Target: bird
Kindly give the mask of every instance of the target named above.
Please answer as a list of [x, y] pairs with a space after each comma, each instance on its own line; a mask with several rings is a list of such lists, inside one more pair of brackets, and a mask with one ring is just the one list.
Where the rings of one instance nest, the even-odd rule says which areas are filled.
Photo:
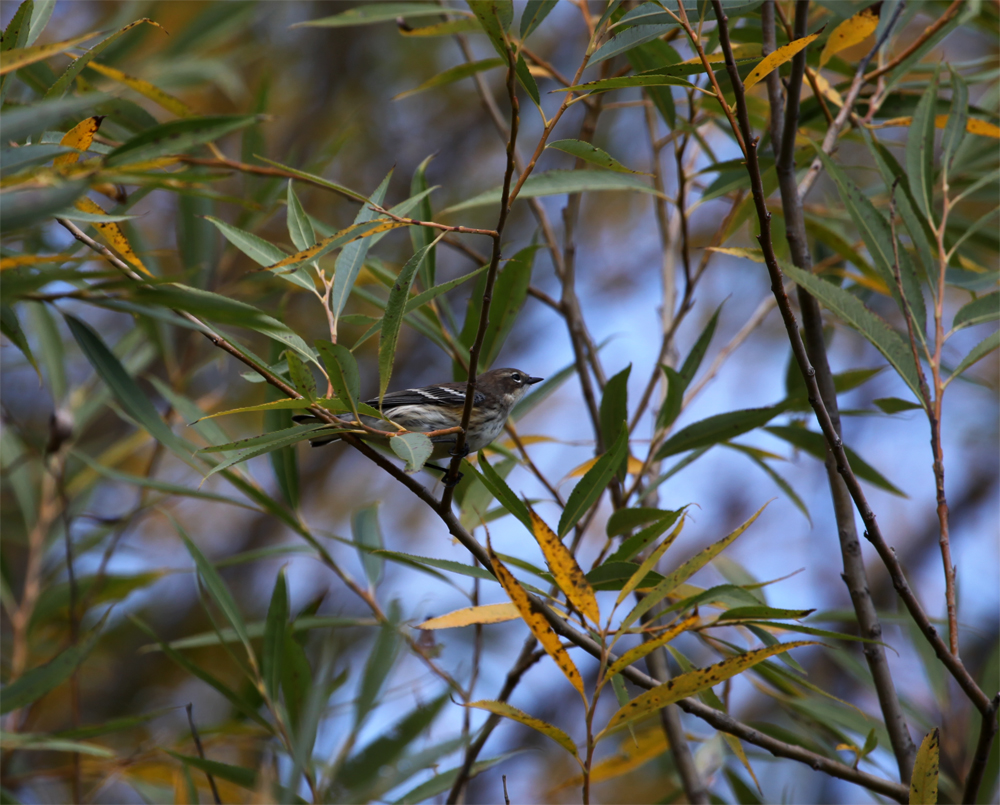
[[[447, 382], [422, 387], [398, 390], [384, 394], [381, 404], [377, 398], [365, 401], [366, 405], [379, 410], [391, 421], [412, 432], [430, 432], [460, 426], [466, 397], [467, 382]], [[476, 389], [463, 454], [479, 451], [494, 441], [501, 433], [512, 409], [524, 396], [530, 386], [544, 380], [514, 368], [497, 368], [479, 375], [476, 379]], [[457, 432], [430, 437], [435, 446], [431, 458], [440, 459], [454, 454], [457, 438]], [[361, 414], [360, 419], [364, 424], [382, 431], [391, 431], [391, 425], [377, 417]], [[320, 435], [309, 441], [314, 448], [340, 440], [338, 433], [327, 436]], [[367, 441], [387, 443], [390, 437], [367, 433], [362, 436]], [[316, 423], [321, 421], [316, 416], [298, 415], [292, 419], [299, 423]], [[349, 424], [356, 422], [353, 413], [338, 415], [338, 419]]]

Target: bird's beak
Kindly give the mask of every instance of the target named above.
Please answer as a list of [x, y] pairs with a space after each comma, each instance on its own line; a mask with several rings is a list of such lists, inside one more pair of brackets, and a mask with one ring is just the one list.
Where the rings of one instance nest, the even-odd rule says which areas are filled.
[[529, 385], [533, 384], [538, 383], [544, 380], [544, 378], [538, 377], [528, 377], [526, 381]]

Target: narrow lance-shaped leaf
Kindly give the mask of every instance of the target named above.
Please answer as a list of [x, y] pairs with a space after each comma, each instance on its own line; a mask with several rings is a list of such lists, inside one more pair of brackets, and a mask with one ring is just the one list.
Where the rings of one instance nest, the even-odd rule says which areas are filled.
[[520, 614], [516, 606], [512, 603], [505, 603], [475, 606], [460, 609], [439, 617], [429, 619], [419, 624], [415, 624], [415, 628], [423, 630], [434, 630], [459, 627], [476, 624], [489, 624], [509, 621], [520, 618]]
[[99, 32], [91, 32], [58, 42], [0, 51], [0, 75], [4, 75], [13, 71], [71, 49], [78, 44], [96, 36]]
[[42, 382], [42, 376], [27, 339], [20, 324], [14, 308], [6, 304], [0, 306], [0, 330], [24, 356], [35, 371], [38, 377], [40, 386]]
[[655, 457], [658, 460], [689, 450], [703, 448], [723, 442], [764, 425], [787, 408], [787, 403], [783, 402], [773, 406], [729, 412], [710, 417], [683, 428], [667, 440], [660, 448]]
[[948, 382], [958, 377], [967, 369], [991, 352], [1000, 347], [1000, 331], [995, 331], [977, 345], [966, 355], [955, 369], [949, 378]]
[[783, 262], [781, 268], [788, 277], [801, 286], [825, 306], [854, 328], [879, 350], [917, 397], [921, 398], [917, 371], [911, 348], [903, 340], [901, 336], [882, 319], [870, 310], [855, 296], [825, 280]]
[[573, 92], [595, 94], [619, 89], [670, 86], [692, 87], [691, 83], [679, 77], [666, 75], [660, 73], [646, 74], [602, 79], [551, 91], [556, 93], [561, 92]]
[[446, 85], [474, 75], [480, 72], [503, 66], [507, 63], [501, 58], [491, 58], [461, 64], [446, 70], [425, 81], [413, 89], [407, 90], [396, 95], [391, 99], [396, 101], [430, 89]]
[[[346, 244], [336, 262], [333, 287], [331, 292], [330, 303], [334, 318], [339, 317], [343, 310], [371, 244], [367, 238]], [[361, 225], [371, 221], [377, 214], [370, 205], [382, 206], [393, 171], [390, 171], [365, 203], [363, 203], [354, 220], [354, 225]]]
[[149, 82], [127, 74], [111, 66], [90, 61], [86, 67], [126, 86], [154, 102], [158, 105], [179, 117], [188, 117], [195, 116], [195, 112], [182, 101]]
[[286, 350], [284, 354], [289, 368], [289, 374], [296, 389], [303, 397], [311, 401], [317, 397], [317, 390], [316, 383], [311, 371], [293, 350]]
[[577, 753], [577, 748], [569, 735], [562, 730], [546, 722], [531, 716], [516, 708], [503, 702], [488, 700], [481, 700], [467, 704], [468, 707], [485, 710], [521, 723], [552, 739], [575, 757]]
[[286, 225], [292, 242], [298, 250], [302, 251], [314, 245], [315, 241], [315, 233], [311, 223], [293, 187], [293, 182], [290, 178], [287, 183], [286, 200]]
[[357, 404], [360, 397], [360, 375], [355, 357], [348, 348], [340, 344], [335, 344], [322, 340], [316, 340], [316, 346], [325, 367], [335, 394], [341, 400], [353, 411], [357, 411]]
[[781, 65], [789, 61], [798, 53], [819, 37], [821, 30], [811, 35], [794, 40], [772, 52], [762, 59], [760, 63], [754, 68], [744, 81], [744, 91], [748, 91], [773, 71]]
[[389, 294], [379, 340], [379, 407], [380, 407], [392, 373], [395, 353], [405, 307], [417, 271], [426, 254], [444, 235], [443, 232], [436, 239], [413, 255], [402, 268]]
[[490, 560], [494, 573], [523, 619], [542, 647], [556, 663], [569, 682], [586, 702], [582, 677], [557, 635], [548, 622], [535, 600], [531, 598], [522, 586], [496, 555], [488, 538], [487, 545]]
[[551, 142], [546, 145], [546, 149], [551, 148], [562, 151], [592, 164], [612, 170], [626, 173], [641, 174], [642, 172], [629, 169], [616, 160], [603, 150], [589, 143], [573, 139], [565, 139]]
[[[93, 225], [109, 244], [130, 264], [147, 276], [153, 276], [135, 253], [118, 223], [94, 221]], [[101, 216], [105, 215], [105, 210], [85, 195], [73, 202], [76, 208], [86, 213]]]
[[[82, 152], [89, 148], [98, 129], [104, 117], [100, 116], [87, 117], [75, 126], [60, 139], [60, 145], [68, 146]], [[80, 153], [72, 152], [55, 157], [53, 165], [73, 164], [78, 161]]]
[[[599, 412], [602, 437], [605, 445], [613, 444], [617, 439], [621, 429], [627, 427], [628, 409], [627, 384], [631, 369], [631, 363], [626, 368], [609, 379], [606, 384], [602, 395]], [[628, 457], [626, 452], [626, 457], [616, 471], [620, 480], [624, 481], [627, 471], [627, 461]]]
[[600, 613], [595, 595], [587, 579], [572, 553], [540, 517], [529, 506], [529, 513], [532, 523], [534, 536], [540, 547], [548, 565], [558, 586], [577, 610], [586, 616], [593, 624], [600, 625]]
[[589, 61], [590, 66], [621, 54], [660, 37], [677, 27], [676, 23], [671, 24], [641, 24], [632, 26], [616, 34], [595, 51]]
[[[382, 2], [375, 4], [358, 6], [331, 16], [305, 22], [296, 23], [290, 27], [342, 27], [366, 25], [387, 21], [393, 21], [400, 17], [405, 19], [424, 16], [438, 16], [442, 13], [439, 7], [430, 7], [424, 2]], [[468, 14], [463, 10], [455, 8], [447, 11], [456, 14]]]
[[528, 530], [533, 532], [533, 524], [527, 506], [510, 488], [502, 476], [490, 464], [483, 451], [479, 451], [479, 465], [481, 472], [478, 476], [483, 484], [504, 508], [519, 520]]
[[557, 4], [557, 0], [527, 0], [523, 8], [519, 29], [522, 40], [527, 38], [541, 23], [544, 20]]
[[358, 549], [359, 556], [371, 589], [377, 587], [383, 573], [384, 559], [377, 553], [385, 546], [378, 518], [378, 503], [363, 507], [354, 512], [351, 518], [351, 527], [353, 540]]
[[559, 522], [558, 534], [561, 539], [572, 529], [599, 498], [626, 457], [628, 450], [628, 429], [626, 424], [621, 430], [616, 440], [579, 482], [570, 494]]
[[949, 69], [952, 92], [951, 106], [942, 140], [942, 163], [946, 168], [950, 166], [965, 135], [968, 121], [968, 86], [960, 73], [949, 64]]
[[[427, 221], [433, 220], [433, 213], [426, 173], [429, 165], [437, 154], [432, 154], [427, 157], [417, 166], [411, 179], [410, 192], [411, 198], [420, 198], [416, 205], [415, 217]], [[426, 289], [432, 289], [436, 280], [436, 250], [431, 250], [426, 256], [419, 272], [418, 276], [421, 283]], [[433, 240], [434, 230], [428, 227], [415, 226], [410, 228], [411, 241], [414, 252], [427, 245]], [[407, 304], [407, 311], [411, 310], [412, 298]]]
[[938, 91], [938, 75], [936, 71], [933, 77], [916, 108], [907, 140], [905, 156], [906, 169], [919, 210], [930, 220], [932, 216], [931, 200], [933, 197], [933, 173], [935, 113]]
[[824, 67], [832, 56], [863, 41], [873, 33], [878, 25], [880, 3], [864, 9], [843, 21], [834, 29], [821, 52], [819, 64], [820, 68]]
[[994, 292], [980, 297], [964, 305], [956, 314], [951, 327], [956, 330], [977, 324], [995, 320], [1000, 317], [1000, 293]]
[[672, 641], [680, 634], [696, 625], [700, 622], [700, 618], [697, 614], [693, 614], [683, 619], [661, 633], [647, 640], [623, 654], [609, 666], [605, 674], [605, 679], [620, 673], [626, 668]]
[[794, 641], [748, 652], [725, 660], [703, 669], [698, 669], [676, 676], [670, 681], [645, 692], [617, 711], [608, 724], [601, 736], [617, 727], [655, 712], [668, 705], [710, 688], [749, 669], [770, 657], [798, 647], [818, 644], [814, 641]]
[[261, 660], [262, 674], [266, 691], [272, 701], [277, 700], [281, 673], [282, 658], [285, 646], [285, 636], [289, 615], [289, 606], [285, 566], [278, 573], [266, 619]]
[[222, 137], [230, 133], [251, 125], [259, 120], [256, 115], [230, 115], [226, 116], [194, 117], [172, 121], [142, 132], [111, 151], [105, 158], [105, 163], [109, 168], [148, 161], [164, 155], [182, 153], [196, 146]]
[[620, 628], [625, 629], [656, 605], [721, 552], [752, 525], [768, 504], [764, 505], [739, 527], [722, 539], [706, 548], [691, 558], [667, 576], [643, 598], [623, 620]]
[[[651, 552], [635, 571], [622, 588], [616, 601], [616, 606], [620, 604], [638, 587], [660, 560], [667, 549], [672, 545], [683, 529], [685, 520], [681, 519], [674, 529], [655, 550]], [[669, 525], [664, 527], [662, 523], [649, 529], [654, 533], [661, 528], [665, 530]]]

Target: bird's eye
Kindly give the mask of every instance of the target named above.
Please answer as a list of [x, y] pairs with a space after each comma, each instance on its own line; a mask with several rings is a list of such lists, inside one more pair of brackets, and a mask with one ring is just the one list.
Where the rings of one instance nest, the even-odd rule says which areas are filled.
[[511, 375], [511, 379], [516, 382], [520, 383], [522, 379], [522, 377], [518, 372], [517, 374], [516, 372]]

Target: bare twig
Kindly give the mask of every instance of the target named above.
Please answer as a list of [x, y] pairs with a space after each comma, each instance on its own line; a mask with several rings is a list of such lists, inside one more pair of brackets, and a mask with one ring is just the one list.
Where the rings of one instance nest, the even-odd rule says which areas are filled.
[[987, 711], [982, 714], [981, 728], [971, 766], [967, 775], [962, 802], [970, 803], [978, 801], [977, 797], [990, 754], [992, 744], [997, 732], [997, 712], [1000, 707], [1000, 692], [992, 698]]
[[952, 19], [964, 5], [963, 0], [953, 0], [945, 12], [930, 25], [903, 51], [883, 66], [864, 76], [865, 82], [870, 82], [879, 78], [895, 68], [918, 49], [932, 36]]
[[463, 234], [471, 234], [488, 236], [495, 239], [498, 236], [495, 230], [478, 229], [459, 226], [452, 226], [430, 221], [423, 221], [396, 215], [390, 211], [385, 209], [379, 205], [370, 203], [369, 209], [392, 220], [410, 225], [436, 229], [448, 232]]
[[[193, 719], [193, 707], [192, 703], [188, 703], [185, 708], [187, 715], [190, 731], [197, 751], [199, 756], [202, 760], [206, 760], [205, 754], [201, 740]], [[221, 800], [214, 777], [210, 772], [206, 770], [205, 774], [208, 780], [216, 805], [221, 805]]]

